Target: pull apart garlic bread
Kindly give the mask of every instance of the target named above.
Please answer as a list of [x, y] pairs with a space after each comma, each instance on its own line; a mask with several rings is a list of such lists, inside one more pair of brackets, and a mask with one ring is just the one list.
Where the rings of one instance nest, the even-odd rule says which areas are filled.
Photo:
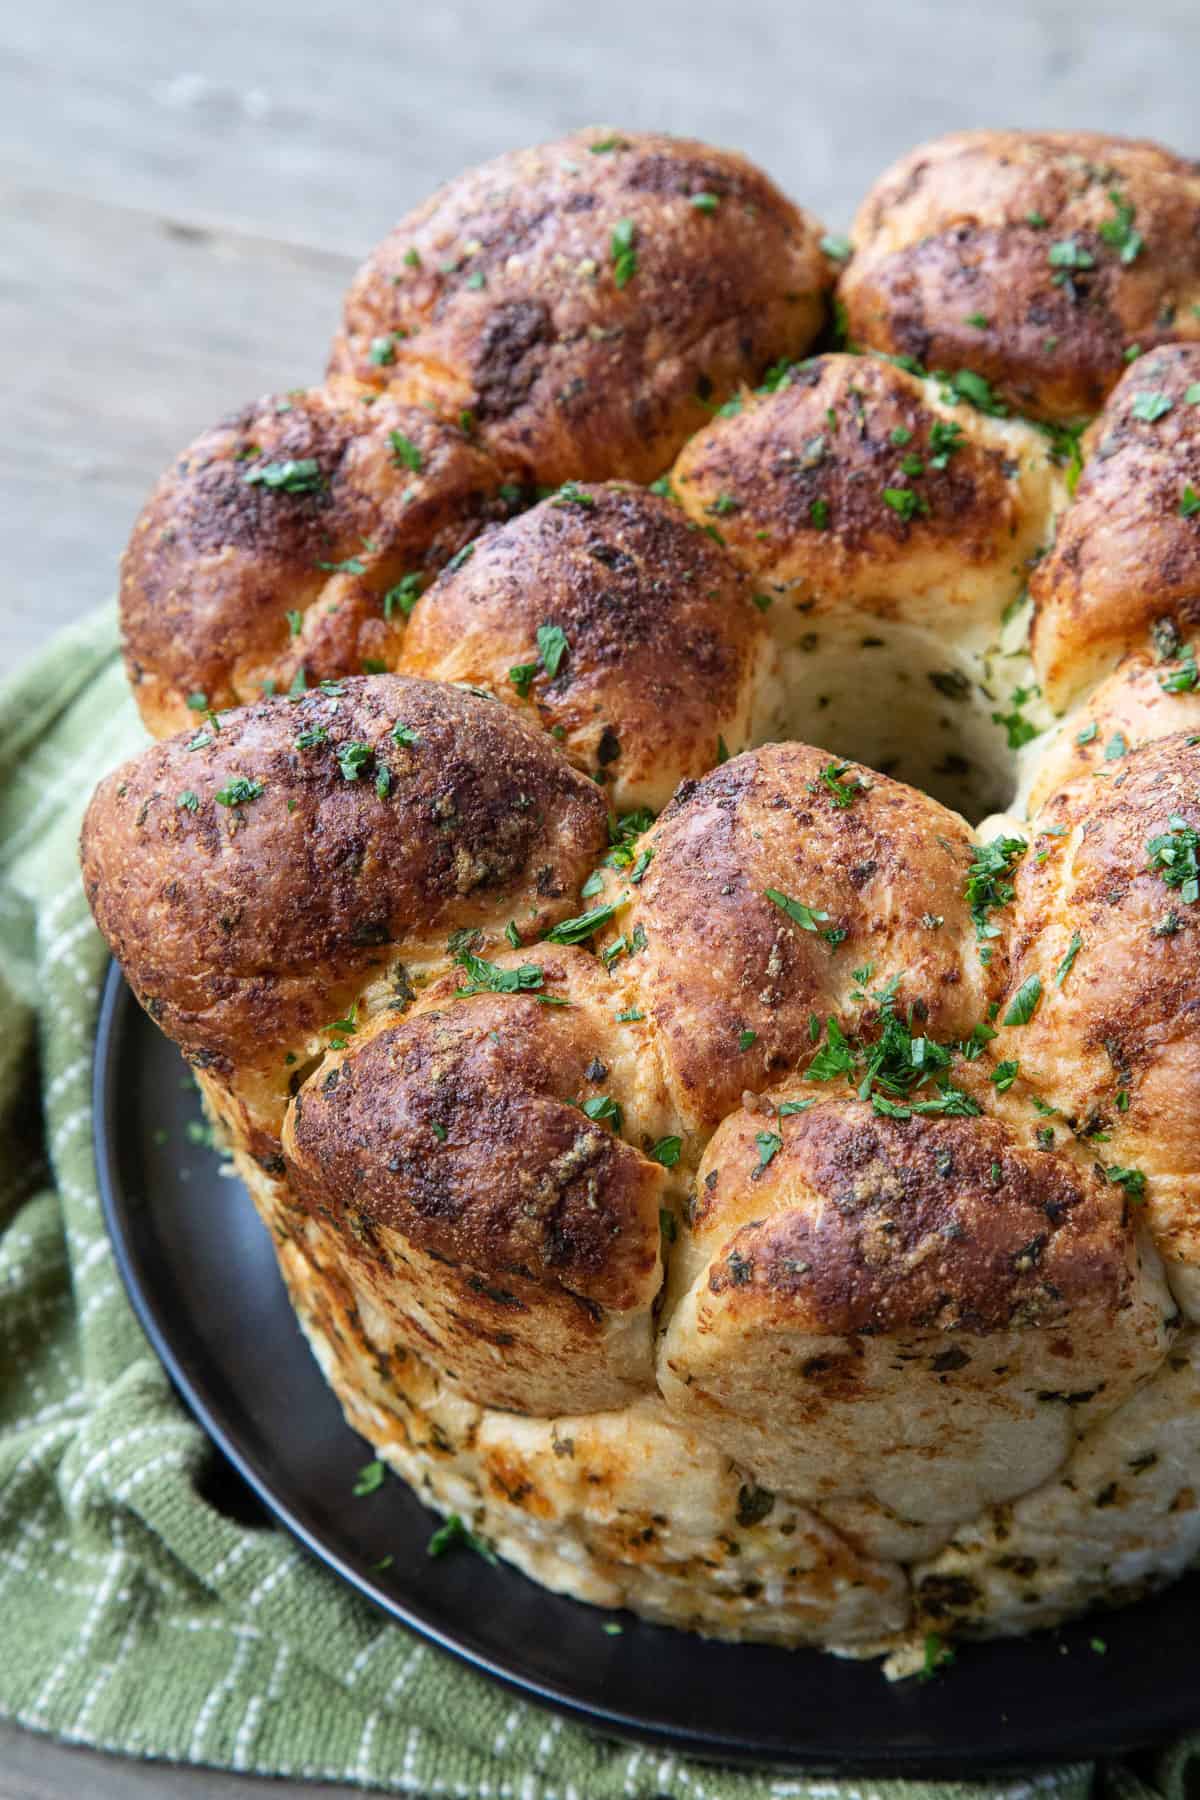
[[94, 914], [139, 999], [183, 1051], [275, 1245], [297, 1315], [352, 1424], [420, 1495], [549, 1587], [709, 1634], [889, 1656], [904, 1673], [925, 1633], [1013, 1634], [1141, 1595], [1200, 1554], [1200, 619], [1200, 175], [1157, 146], [1082, 133], [967, 132], [916, 150], [878, 183], [842, 244], [737, 155], [655, 135], [596, 130], [501, 159], [450, 184], [390, 233], [352, 285], [325, 386], [259, 402], [185, 451], [149, 500], [122, 564], [122, 624], [133, 693], [156, 743], [100, 783], [83, 827], [83, 874]]

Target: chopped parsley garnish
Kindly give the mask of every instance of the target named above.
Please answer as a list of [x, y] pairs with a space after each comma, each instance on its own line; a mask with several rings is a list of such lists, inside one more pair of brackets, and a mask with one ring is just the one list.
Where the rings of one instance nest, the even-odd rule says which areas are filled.
[[398, 430], [393, 430], [388, 433], [388, 441], [394, 461], [400, 466], [404, 466], [415, 472], [422, 470], [424, 458], [419, 446], [404, 433]]
[[619, 289], [624, 288], [637, 272], [638, 260], [636, 247], [637, 229], [635, 222], [627, 218], [619, 221], [612, 232], [610, 244], [614, 281]]
[[811, 521], [815, 528], [822, 531], [828, 528], [830, 521], [830, 509], [828, 501], [823, 498], [817, 498], [811, 502], [809, 511]]
[[[880, 1033], [874, 1041], [852, 1042], [832, 1015], [825, 1021], [826, 1040], [814, 1054], [805, 1073], [808, 1080], [829, 1081], [843, 1077], [854, 1084], [860, 1100], [870, 1100], [875, 1114], [904, 1121], [915, 1115], [974, 1116], [981, 1110], [971, 1096], [954, 1086], [946, 1073], [953, 1061], [954, 1049], [912, 1031], [912, 1008], [905, 1020], [896, 1015], [895, 998], [900, 976], [896, 976], [872, 996], [860, 991], [854, 997], [861, 1002], [871, 1001], [880, 1009]], [[919, 1100], [912, 1095], [927, 1082], [933, 1080], [937, 1093]], [[856, 979], [869, 980], [873, 971], [869, 965], [856, 973]], [[820, 1020], [812, 1020], [819, 1036]]]
[[323, 1031], [339, 1034], [331, 1040], [333, 1048], [345, 1048], [345, 1036], [356, 1034], [358, 1029], [358, 1003], [356, 1000], [346, 1016], [333, 1021], [322, 1027]]
[[[1089, 270], [1095, 268], [1095, 259], [1088, 250], [1072, 237], [1054, 242], [1050, 245], [1047, 254], [1047, 259], [1052, 268], [1062, 272], [1069, 271]], [[1065, 272], [1055, 276], [1055, 281], [1061, 283], [1067, 279]]]
[[190, 710], [200, 712], [207, 712], [209, 708], [207, 694], [198, 690], [188, 694], [186, 704]]
[[1195, 647], [1191, 646], [1180, 654], [1177, 668], [1158, 676], [1159, 684], [1166, 693], [1178, 693], [1195, 691], [1200, 683], [1200, 669], [1197, 665]]
[[848, 238], [843, 236], [827, 234], [820, 239], [820, 247], [825, 254], [833, 260], [842, 263], [848, 262], [853, 252], [853, 248]]
[[956, 1652], [936, 1633], [929, 1633], [925, 1635], [923, 1647], [923, 1664], [919, 1674], [919, 1679], [926, 1681], [933, 1679], [940, 1669], [952, 1665], [956, 1659]]
[[372, 759], [374, 754], [370, 745], [361, 741], [348, 741], [337, 747], [337, 759], [343, 779], [348, 782], [356, 781]]
[[738, 1048], [740, 1052], [745, 1052], [757, 1041], [757, 1032], [751, 1029], [744, 1029], [739, 1033], [738, 1042]]
[[1104, 748], [1104, 760], [1109, 762], [1121, 759], [1126, 753], [1128, 749], [1128, 744], [1122, 733], [1117, 730]]
[[363, 1497], [375, 1492], [383, 1485], [386, 1474], [385, 1466], [381, 1460], [376, 1459], [360, 1467], [352, 1492], [355, 1497]]
[[759, 1161], [756, 1174], [765, 1169], [783, 1146], [783, 1140], [778, 1134], [764, 1131], [760, 1131], [756, 1135], [755, 1141], [759, 1151]]
[[639, 836], [653, 824], [655, 815], [647, 808], [640, 808], [630, 813], [610, 817], [608, 826], [609, 840], [612, 847], [604, 860], [607, 866], [617, 869], [628, 869], [633, 863], [635, 858], [634, 845]]
[[341, 561], [332, 562], [319, 560], [316, 565], [320, 569], [327, 572], [347, 573], [358, 576], [365, 574], [366, 566], [360, 557], [352, 556]]
[[691, 206], [701, 213], [710, 215], [716, 212], [720, 203], [720, 196], [710, 192], [705, 191], [691, 195], [689, 199]]
[[937, 419], [932, 424], [929, 437], [930, 466], [937, 469], [944, 469], [948, 464], [950, 457], [961, 447], [962, 429], [957, 423]]
[[538, 663], [528, 663], [511, 666], [508, 672], [508, 679], [520, 698], [524, 699], [528, 698], [538, 667]]
[[318, 725], [304, 729], [294, 741], [294, 749], [301, 750], [312, 748], [324, 743], [328, 740], [328, 730], [323, 726]]
[[805, 930], [814, 933], [818, 931], [818, 921], [826, 921], [831, 916], [823, 910], [811, 908], [803, 902], [789, 897], [777, 889], [769, 888], [764, 891], [765, 897], [786, 914], [788, 918]]
[[829, 792], [836, 808], [844, 810], [852, 806], [855, 799], [863, 790], [861, 782], [856, 780], [847, 785], [842, 778], [850, 771], [852, 764], [832, 761], [823, 767], [820, 773], [820, 779]]
[[373, 366], [391, 366], [395, 361], [395, 343], [391, 334], [374, 337], [371, 341], [368, 353], [368, 359]]
[[1114, 209], [1114, 217], [1101, 222], [1098, 227], [1098, 234], [1105, 243], [1119, 251], [1121, 263], [1129, 264], [1135, 260], [1145, 245], [1141, 234], [1133, 227], [1137, 209], [1122, 197], [1118, 190], [1110, 190], [1108, 197]]
[[992, 721], [1005, 729], [1007, 737], [1007, 747], [1012, 750], [1020, 749], [1038, 735], [1037, 727], [1028, 721], [1017, 706], [1011, 711], [1005, 714], [994, 710], [991, 715]]
[[385, 619], [390, 619], [394, 610], [398, 609], [407, 618], [412, 612], [422, 592], [423, 576], [418, 572], [412, 572], [403, 576], [399, 582], [386, 591], [383, 597], [383, 611]]
[[610, 1095], [598, 1095], [590, 1097], [582, 1103], [581, 1109], [585, 1116], [594, 1122], [612, 1121], [614, 1131], [620, 1132], [623, 1116], [621, 1106]]
[[218, 803], [229, 808], [235, 808], [252, 801], [260, 796], [264, 790], [263, 784], [256, 780], [239, 776], [217, 791], [215, 798]]
[[485, 1539], [471, 1531], [458, 1514], [452, 1513], [430, 1538], [427, 1547], [427, 1555], [437, 1558], [458, 1547], [469, 1548], [493, 1566], [498, 1566], [498, 1559], [490, 1544]]
[[651, 846], [640, 851], [633, 862], [630, 872], [629, 878], [632, 883], [639, 884], [643, 879], [654, 857], [654, 850]]
[[627, 147], [627, 141], [614, 134], [606, 138], [596, 141], [589, 145], [589, 151], [593, 154], [605, 154]]
[[1083, 945], [1082, 935], [1076, 931], [1073, 935], [1066, 952], [1054, 976], [1054, 984], [1056, 988], [1061, 988], [1070, 972]]
[[664, 1136], [648, 1152], [650, 1159], [667, 1168], [674, 1168], [679, 1163], [683, 1140], [677, 1136]]
[[1166, 885], [1180, 890], [1180, 899], [1187, 904], [1195, 903], [1200, 896], [1200, 863], [1196, 854], [1200, 843], [1200, 833], [1178, 814], [1169, 816], [1170, 830], [1147, 840], [1148, 870], [1159, 875]]
[[1153, 423], [1170, 413], [1173, 408], [1173, 402], [1167, 394], [1154, 390], [1142, 390], [1135, 395], [1131, 409], [1131, 416], [1143, 422]]
[[575, 481], [569, 480], [563, 484], [551, 498], [551, 505], [562, 508], [573, 506], [582, 509], [594, 509], [596, 504], [595, 497]]
[[1068, 493], [1073, 496], [1083, 467], [1082, 442], [1083, 424], [1063, 424], [1035, 421], [1037, 430], [1048, 440], [1050, 459], [1055, 465], [1064, 468]]
[[905, 487], [884, 487], [882, 495], [884, 502], [907, 523], [917, 516], [928, 515], [930, 510], [928, 502], [913, 489]]
[[1200, 513], [1200, 496], [1192, 484], [1186, 483], [1178, 506], [1180, 515], [1185, 518], [1191, 518]]
[[1027, 978], [1018, 989], [1003, 1017], [1002, 1023], [1006, 1026], [1023, 1026], [1031, 1020], [1037, 1008], [1042, 992], [1042, 982], [1040, 976], [1034, 974]]
[[567, 637], [558, 625], [542, 625], [537, 628], [536, 635], [540, 661], [548, 676], [553, 679], [557, 676], [561, 663], [569, 648]]
[[464, 948], [456, 953], [454, 959], [464, 970], [470, 985], [456, 990], [456, 996], [468, 996], [483, 992], [514, 994], [539, 990], [544, 984], [544, 970], [540, 965], [524, 964], [514, 968], [502, 968], [496, 964], [481, 958]]
[[997, 417], [1007, 417], [1007, 409], [992, 389], [986, 378], [971, 370], [963, 369], [951, 373], [939, 372], [936, 378], [944, 383], [942, 397], [948, 404], [964, 400], [980, 412]]
[[[849, 1043], [835, 1018], [831, 1014], [826, 1021], [826, 1041], [813, 1056], [805, 1073], [808, 1079], [823, 1081], [835, 1079], [839, 1075], [851, 1075], [855, 1067], [854, 1056]], [[816, 1020], [818, 1036], [821, 1022]]]
[[1027, 841], [1016, 837], [999, 837], [987, 844], [976, 847], [967, 875], [964, 898], [974, 921], [977, 941], [981, 943], [1000, 934], [999, 927], [990, 922], [988, 915], [994, 910], [1011, 902], [1016, 893], [1010, 877], [1016, 863], [1028, 848]]
[[177, 795], [176, 802], [177, 808], [194, 813], [198, 810], [200, 802], [194, 790], [184, 789]]
[[386, 800], [390, 792], [392, 780], [391, 771], [385, 766], [381, 766], [377, 772], [375, 786], [377, 797], [381, 800]]
[[1121, 1186], [1124, 1190], [1128, 1199], [1134, 1203], [1139, 1203], [1145, 1199], [1146, 1178], [1144, 1172], [1134, 1167], [1122, 1167], [1110, 1166], [1104, 1171], [1109, 1182]]
[[1000, 1093], [1010, 1091], [1019, 1073], [1019, 1062], [1014, 1059], [1006, 1059], [996, 1064], [991, 1074], [990, 1079]]
[[677, 1222], [674, 1214], [667, 1208], [659, 1208], [660, 1231], [665, 1242], [674, 1243], [677, 1237]]
[[310, 493], [318, 490], [324, 485], [318, 461], [314, 459], [287, 460], [255, 464], [243, 471], [242, 480], [246, 485], [261, 485], [269, 490], [298, 494]]
[[298, 637], [301, 633], [303, 621], [303, 613], [298, 610], [288, 610], [285, 614], [289, 630], [289, 635], [293, 638]]
[[984, 330], [989, 327], [989, 321], [987, 317], [979, 312], [975, 312], [966, 316], [965, 323], [970, 326], [976, 329]]
[[584, 942], [613, 917], [617, 909], [616, 904], [605, 904], [553, 926], [545, 935], [545, 942], [567, 945]]
[[392, 729], [391, 735], [394, 742], [401, 747], [412, 747], [421, 742], [418, 734], [404, 722], [397, 720]]
[[1096, 721], [1092, 721], [1077, 734], [1074, 741], [1076, 745], [1083, 746], [1095, 740], [1099, 732], [1099, 726]]

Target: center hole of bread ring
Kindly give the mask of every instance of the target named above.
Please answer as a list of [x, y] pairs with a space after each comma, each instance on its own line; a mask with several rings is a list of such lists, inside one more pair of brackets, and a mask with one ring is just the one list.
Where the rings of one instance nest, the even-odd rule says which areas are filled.
[[774, 678], [766, 684], [755, 732], [757, 740], [788, 739], [812, 743], [922, 789], [975, 823], [1012, 805], [1020, 783], [1018, 742], [1035, 724], [1012, 700], [1013, 669], [1021, 658], [973, 653], [914, 627], [860, 617], [848, 620], [818, 618], [799, 628], [794, 641], [779, 648]]

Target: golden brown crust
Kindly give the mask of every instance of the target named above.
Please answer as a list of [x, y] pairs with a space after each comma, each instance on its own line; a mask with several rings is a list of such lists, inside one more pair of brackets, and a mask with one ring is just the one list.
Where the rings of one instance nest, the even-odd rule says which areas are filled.
[[638, 1124], [656, 1112], [655, 1095], [646, 1093], [627, 1027], [614, 1021], [611, 985], [594, 958], [577, 948], [542, 945], [498, 956], [493, 967], [539, 977], [538, 993], [473, 993], [466, 970], [439, 981], [404, 1020], [380, 1019], [310, 1077], [290, 1108], [283, 1140], [292, 1193], [343, 1245], [355, 1278], [410, 1346], [433, 1355], [463, 1391], [480, 1402], [536, 1413], [619, 1405], [652, 1386], [651, 1309], [661, 1280], [660, 1223], [667, 1171], [635, 1145], [654, 1141]]
[[600, 794], [534, 733], [494, 702], [434, 684], [394, 676], [349, 679], [334, 693], [315, 691], [297, 705], [277, 698], [223, 716], [218, 732], [199, 720], [196, 750], [186, 734], [153, 746], [106, 778], [91, 802], [83, 827], [83, 879], [95, 916], [143, 1004], [190, 1057], [228, 1069], [272, 1063], [335, 1017], [370, 972], [461, 927], [515, 917], [535, 930], [573, 912], [580, 883], [606, 839], [605, 810]]
[[737, 413], [719, 418], [687, 445], [672, 470], [672, 486], [691, 517], [719, 534], [758, 585], [781, 596], [767, 620], [778, 632], [783, 607], [806, 616], [839, 608], [943, 626], [951, 613], [995, 621], [1022, 586], [1022, 564], [1048, 540], [1057, 487], [1045, 438], [1024, 424], [996, 420], [942, 399], [942, 390], [872, 356], [827, 355], [795, 366], [775, 392], [746, 397]]
[[1196, 1096], [1200, 1086], [1200, 903], [1184, 897], [1190, 832], [1200, 831], [1200, 748], [1186, 735], [1166, 737], [1112, 759], [1091, 779], [1059, 790], [1039, 815], [1034, 844], [1017, 871], [1008, 984], [999, 1015], [1003, 1022], [1020, 990], [1040, 981], [1038, 1005], [1027, 1023], [1002, 1028], [996, 1050], [1019, 1061], [1022, 1078], [1056, 1113], [1048, 1124], [1056, 1139], [1071, 1131], [1095, 1147], [1100, 1167], [1125, 1171], [1112, 1179], [1145, 1206], [1164, 1258], [1189, 1265], [1200, 1263], [1200, 1133]]
[[[928, 1117], [904, 1120], [876, 1115], [866, 1103], [842, 1096], [813, 1099], [820, 1089], [795, 1087], [812, 1109], [778, 1124], [783, 1146], [763, 1168], [758, 1136], [770, 1114], [734, 1113], [711, 1145], [697, 1189], [694, 1229], [705, 1243], [725, 1240], [708, 1276], [708, 1291], [723, 1298], [727, 1315], [749, 1330], [787, 1321], [794, 1329], [839, 1336], [918, 1329], [988, 1335], [1014, 1327], [1064, 1323], [1078, 1304], [1095, 1304], [1114, 1316], [1127, 1302], [1132, 1278], [1120, 1233], [1113, 1232], [1122, 1204], [1064, 1158], [1021, 1147], [995, 1118]], [[798, 1188], [823, 1196], [828, 1203], [816, 1208], [795, 1208]], [[748, 1207], [756, 1216], [738, 1226]]]
[[1084, 684], [1105, 673], [1125, 651], [1147, 649], [1151, 632], [1172, 629], [1184, 636], [1200, 624], [1200, 345], [1178, 344], [1139, 358], [1125, 375], [1085, 438], [1087, 460], [1072, 506], [1061, 520], [1054, 547], [1036, 570], [1030, 587], [1037, 606], [1032, 648], [1040, 679], [1051, 703], [1061, 709]]
[[451, 419], [468, 409], [488, 447], [544, 484], [618, 477], [647, 481], [663, 470], [710, 407], [779, 357], [803, 353], [821, 325], [834, 269], [819, 247], [820, 228], [744, 158], [690, 140], [593, 128], [549, 145], [509, 154], [457, 178], [394, 229], [360, 271], [350, 291], [331, 367], [366, 382], [385, 383]]
[[715, 1439], [762, 1482], [803, 1498], [867, 1493], [912, 1521], [968, 1518], [984, 1500], [1011, 1497], [1049, 1476], [1089, 1417], [1112, 1410], [1159, 1364], [1166, 1346], [1166, 1319], [1174, 1310], [1155, 1263], [1142, 1267], [1124, 1199], [1063, 1157], [1022, 1148], [999, 1121], [983, 1117], [884, 1117], [865, 1101], [794, 1083], [773, 1091], [767, 1102], [810, 1108], [774, 1119], [764, 1136], [762, 1110], [731, 1114], [714, 1137], [699, 1168], [693, 1228], [672, 1279], [683, 1291], [664, 1339], [658, 1379], [671, 1408]]
[[929, 369], [969, 369], [986, 378], [1013, 409], [1033, 417], [1070, 421], [1093, 414], [1122, 374], [1131, 345], [1147, 350], [1173, 338], [1200, 336], [1194, 305], [1200, 298], [1200, 175], [1195, 164], [1148, 142], [1086, 132], [982, 131], [955, 133], [912, 150], [878, 181], [858, 211], [853, 231], [855, 254], [839, 286], [852, 339], [869, 347], [912, 357]]
[[559, 1283], [607, 1307], [626, 1309], [653, 1298], [659, 1239], [658, 1207], [664, 1172], [623, 1140], [611, 1122], [594, 1122], [583, 1109], [586, 1101], [613, 1099], [606, 1048], [612, 1025], [600, 1035], [590, 1006], [583, 1006], [571, 983], [602, 982], [594, 959], [581, 950], [542, 945], [496, 957], [493, 967], [536, 969], [542, 977], [538, 994], [471, 993], [466, 970], [443, 977], [411, 1015], [355, 1039], [339, 1059], [328, 1059], [297, 1096], [288, 1127], [294, 1190], [318, 1210], [332, 1199], [335, 1209], [356, 1209], [365, 1220], [402, 1232], [422, 1249], [497, 1275], [515, 1273]]
[[419, 587], [488, 521], [506, 516], [522, 493], [458, 425], [439, 423], [426, 411], [344, 383], [262, 399], [196, 439], [163, 476], [136, 524], [122, 562], [121, 619], [127, 668], [144, 721], [157, 737], [182, 729], [204, 704], [219, 708], [258, 699], [266, 687], [285, 693], [301, 668], [312, 681], [362, 673], [366, 665], [395, 666], [405, 621]]
[[[636, 488], [571, 484], [558, 495], [480, 539], [466, 564], [441, 576], [415, 611], [401, 662], [406, 671], [443, 681], [463, 681], [496, 694], [551, 731], [571, 760], [605, 787], [616, 811], [663, 806], [682, 778], [700, 776], [717, 761], [722, 743], [732, 753], [743, 748], [749, 734], [750, 703], [767, 646], [760, 616], [750, 602], [747, 580], [718, 546], [688, 523], [673, 504]], [[564, 632], [567, 646], [551, 652], [552, 674], [538, 652], [541, 627]]]
[[[823, 774], [843, 766], [816, 749], [788, 743], [744, 754], [695, 784], [686, 784], [641, 846], [653, 854], [621, 931], [632, 941], [627, 966], [657, 1032], [675, 1103], [696, 1130], [711, 1131], [748, 1090], [758, 1091], [806, 1063], [814, 1048], [811, 1020], [833, 1014], [847, 1030], [875, 1017], [856, 971], [870, 963], [872, 988], [900, 975], [897, 1005], [910, 1007], [932, 1036], [966, 1036], [983, 1013], [982, 974], [962, 891], [972, 843], [961, 820], [926, 796], [854, 765], [845, 765], [839, 798]], [[812, 930], [798, 924], [767, 893], [768, 888], [813, 911]]]
[[[814, 225], [740, 158], [664, 137], [587, 133], [464, 176], [393, 232], [354, 284], [327, 388], [259, 403], [188, 450], [148, 504], [126, 558], [121, 605], [130, 667], [151, 730], [188, 726], [101, 786], [83, 828], [88, 897], [141, 999], [190, 1056], [217, 1128], [269, 1224], [314, 1344], [356, 1425], [442, 1508], [460, 1511], [540, 1579], [708, 1630], [866, 1646], [908, 1626], [908, 1581], [920, 1577], [921, 1623], [1017, 1628], [1182, 1566], [1196, 1533], [1172, 1518], [1196, 1461], [1169, 1347], [1183, 1315], [1200, 1320], [1200, 939], [1200, 692], [1189, 628], [1200, 620], [1200, 478], [1189, 397], [1200, 392], [1200, 336], [1200, 170], [1150, 145], [1073, 134], [969, 133], [916, 152], [864, 205], [844, 290], [851, 336], [956, 372], [924, 380], [875, 354], [797, 360], [823, 319], [831, 273]], [[725, 756], [777, 732], [839, 745], [974, 805], [1009, 803], [988, 759], [1050, 727], [1011, 606], [1046, 543], [1035, 578], [1037, 662], [1054, 705], [1105, 679], [1021, 779], [1042, 809], [1023, 857], [975, 860], [975, 834], [926, 795], [802, 743]], [[1073, 1509], [1078, 1481], [1123, 1493], [1138, 1430], [1180, 1420], [1170, 1471], [1107, 1537]], [[1075, 418], [1117, 383], [1133, 337], [1140, 354], [1088, 436], [1078, 496], [1054, 538], [1074, 436], [1015, 417]], [[1029, 1544], [1066, 1536], [1065, 1557], [1018, 1581], [999, 1547], [1027, 1501]], [[697, 425], [662, 498], [609, 480], [656, 475]], [[637, 842], [604, 815], [660, 805], [680, 791]], [[556, 481], [566, 486], [512, 524], [496, 524]]]
[[[1029, 814], [1035, 816], [1055, 793], [1069, 783], [1113, 775], [1112, 762], [1119, 763], [1125, 748], [1138, 747], [1167, 735], [1200, 732], [1200, 684], [1192, 686], [1194, 657], [1185, 656], [1181, 642], [1174, 653], [1159, 658], [1146, 654], [1132, 653], [1066, 717], [1054, 738], [1040, 749], [1028, 801]], [[1166, 651], [1176, 641], [1160, 631]]]

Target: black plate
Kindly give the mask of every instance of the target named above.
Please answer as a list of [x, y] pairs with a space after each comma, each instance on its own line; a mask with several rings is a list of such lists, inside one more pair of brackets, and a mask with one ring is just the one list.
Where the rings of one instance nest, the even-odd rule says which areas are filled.
[[[425, 1553], [436, 1519], [395, 1480], [367, 1499], [351, 1496], [356, 1474], [371, 1452], [346, 1425], [293, 1318], [268, 1239], [239, 1183], [218, 1177], [216, 1157], [187, 1137], [198, 1103], [180, 1057], [135, 1004], [114, 964], [105, 987], [95, 1055], [96, 1155], [103, 1204], [121, 1272], [143, 1326], [191, 1410], [266, 1507], [308, 1550], [389, 1615], [492, 1678], [595, 1729], [714, 1760], [897, 1775], [946, 1775], [1138, 1748], [1200, 1722], [1196, 1620], [1200, 1578], [1194, 1576], [1135, 1608], [1023, 1640], [966, 1646], [933, 1681], [888, 1685], [876, 1667], [811, 1653], [717, 1644], [622, 1616], [623, 1634], [605, 1634], [606, 1613], [551, 1594], [516, 1572], [463, 1554], [433, 1561]], [[384, 1574], [371, 1567], [389, 1553], [395, 1561]], [[1103, 1656], [1089, 1646], [1098, 1633], [1108, 1646]]]

